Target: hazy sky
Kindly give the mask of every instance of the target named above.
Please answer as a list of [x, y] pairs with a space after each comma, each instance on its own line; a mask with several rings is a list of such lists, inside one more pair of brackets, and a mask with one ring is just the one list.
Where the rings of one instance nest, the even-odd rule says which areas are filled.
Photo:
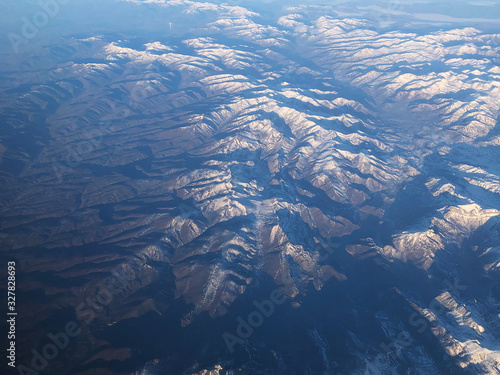
[[[176, 13], [180, 8], [161, 6], [162, 0], [155, 0], [157, 3], [139, 4], [141, 0], [134, 1], [118, 0], [2, 0], [0, 7], [0, 46], [5, 54], [10, 45], [9, 34], [23, 35], [23, 27], [27, 21], [41, 24], [36, 33], [36, 38], [32, 38], [26, 46], [56, 37], [82, 33], [87, 34], [113, 32], [129, 32], [137, 30], [161, 32], [169, 22], [176, 21], [178, 27], [181, 21]], [[272, 19], [272, 15], [283, 7], [299, 4], [324, 4], [332, 7], [338, 17], [354, 17], [371, 19], [382, 27], [421, 27], [425, 26], [448, 27], [452, 25], [457, 27], [470, 26], [480, 28], [486, 31], [499, 29], [498, 22], [500, 18], [500, 0], [472, 0], [468, 1], [446, 0], [437, 1], [419, 0], [362, 0], [358, 1], [292, 0], [238, 0], [220, 1], [214, 0], [215, 3], [225, 3], [244, 6]], [[197, 20], [190, 17], [189, 24]]]

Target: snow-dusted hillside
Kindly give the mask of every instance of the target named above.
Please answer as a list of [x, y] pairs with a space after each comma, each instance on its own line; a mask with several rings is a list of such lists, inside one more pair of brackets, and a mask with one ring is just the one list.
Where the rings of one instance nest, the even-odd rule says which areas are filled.
[[[23, 340], [29, 359], [31, 346], [42, 345], [48, 321], [64, 312], [83, 325], [83, 332], [65, 358], [49, 364], [57, 374], [143, 373], [296, 374], [493, 374], [500, 373], [500, 179], [498, 118], [500, 109], [499, 36], [472, 27], [418, 32], [373, 30], [365, 19], [339, 17], [327, 7], [304, 6], [283, 8], [274, 19], [246, 6], [192, 1], [133, 1], [138, 6], [166, 8], [181, 19], [201, 18], [182, 35], [164, 36], [104, 35], [74, 36], [44, 47], [4, 69], [0, 95], [3, 132], [0, 137], [0, 245], [4, 253], [17, 258], [25, 276], [19, 287], [28, 295], [44, 295], [18, 302], [34, 315], [24, 318], [23, 327], [38, 334]], [[237, 329], [236, 317], [251, 314], [252, 301], [275, 288], [287, 296], [282, 311], [270, 317], [273, 327], [294, 333], [265, 341], [265, 329], [236, 346], [236, 356], [228, 351], [221, 333]], [[153, 355], [125, 338], [121, 341], [112, 336], [134, 322], [148, 331], [151, 318], [169, 321]], [[128, 275], [126, 285], [109, 302], [92, 305], [92, 320], [77, 308], [114, 284], [117, 274]], [[320, 358], [313, 364], [299, 354], [311, 351]], [[194, 344], [182, 341], [199, 333], [204, 340]], [[175, 332], [178, 343], [162, 341]], [[200, 333], [201, 326], [211, 330], [207, 335]]]

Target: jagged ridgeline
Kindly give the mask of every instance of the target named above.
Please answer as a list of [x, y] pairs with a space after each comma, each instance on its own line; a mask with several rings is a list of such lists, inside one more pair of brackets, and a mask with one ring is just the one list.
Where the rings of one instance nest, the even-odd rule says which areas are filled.
[[[328, 6], [283, 6], [266, 2], [277, 13], [265, 14], [252, 6], [184, 1], [138, 1], [127, 5], [167, 13], [163, 33], [93, 30], [85, 34], [68, 35], [7, 57], [0, 83], [0, 244], [3, 254], [16, 259], [23, 274], [18, 283], [20, 319], [19, 364], [34, 371], [32, 348], [43, 354], [49, 332], [64, 331], [66, 322], [75, 322], [81, 330], [54, 359], [38, 363], [47, 373], [88, 375], [93, 374], [494, 374], [500, 372], [500, 255], [499, 238], [500, 180], [498, 116], [500, 105], [499, 35], [478, 28], [459, 27], [383, 29], [360, 17], [343, 18]], [[264, 316], [246, 338], [239, 325], [250, 324], [255, 310]]]

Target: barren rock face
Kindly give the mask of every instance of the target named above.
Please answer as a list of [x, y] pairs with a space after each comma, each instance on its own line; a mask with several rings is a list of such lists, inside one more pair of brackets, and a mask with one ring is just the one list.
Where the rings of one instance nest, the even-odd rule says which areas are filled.
[[[2, 70], [0, 157], [0, 244], [4, 257], [15, 259], [19, 267], [20, 346], [20, 363], [31, 367], [32, 349], [43, 348], [48, 333], [63, 329], [67, 321], [77, 323], [81, 331], [57, 359], [48, 362], [43, 372], [63, 374], [171, 374], [391, 373], [494, 373], [499, 370], [499, 206], [498, 127], [500, 80], [498, 35], [468, 27], [425, 30], [373, 30], [368, 20], [338, 17], [333, 8], [309, 5], [285, 8], [266, 18], [253, 7], [186, 1], [144, 1], [127, 4], [140, 12], [145, 6], [171, 15], [164, 27], [177, 33], [128, 32], [69, 35], [9, 58]], [[246, 338], [237, 329], [255, 311], [264, 317]], [[264, 300], [272, 304], [272, 312], [258, 310]]]

